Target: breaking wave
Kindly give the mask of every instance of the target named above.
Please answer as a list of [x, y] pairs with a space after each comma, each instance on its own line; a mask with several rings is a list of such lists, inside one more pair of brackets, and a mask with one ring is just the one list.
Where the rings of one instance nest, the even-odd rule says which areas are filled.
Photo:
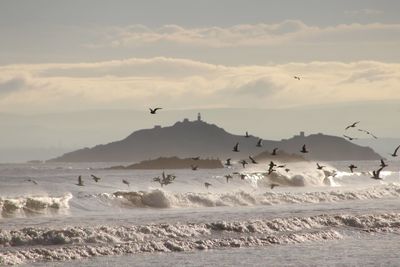
[[350, 230], [366, 234], [378, 232], [400, 232], [400, 214], [394, 213], [387, 214], [347, 215], [321, 215], [309, 217], [298, 217], [280, 218], [268, 220], [256, 220], [229, 222], [221, 221], [207, 223], [157, 224], [130, 226], [71, 227], [60, 229], [47, 229], [30, 227], [17, 230], [0, 230], [0, 247], [18, 247], [20, 248], [0, 252], [0, 264], [17, 264], [36, 261], [60, 261], [87, 258], [96, 256], [117, 255], [146, 252], [161, 252], [201, 250], [205, 249], [264, 246], [269, 245], [289, 244], [340, 239]]
[[353, 190], [349, 191], [339, 190], [308, 192], [277, 192], [271, 191], [263, 193], [240, 191], [228, 193], [204, 193], [200, 192], [178, 193], [174, 193], [158, 189], [149, 191], [127, 192], [119, 191], [112, 194], [106, 193], [90, 196], [108, 204], [131, 208], [178, 208], [201, 207], [234, 206], [273, 205], [282, 204], [305, 203], [335, 202], [351, 200], [363, 200], [400, 197], [400, 185], [394, 183], [386, 185], [379, 185], [363, 189]]
[[51, 214], [63, 212], [69, 209], [69, 201], [72, 197], [72, 194], [68, 193], [61, 197], [41, 196], [17, 197], [4, 198], [0, 197], [0, 205], [1, 217], [24, 217], [36, 215]]

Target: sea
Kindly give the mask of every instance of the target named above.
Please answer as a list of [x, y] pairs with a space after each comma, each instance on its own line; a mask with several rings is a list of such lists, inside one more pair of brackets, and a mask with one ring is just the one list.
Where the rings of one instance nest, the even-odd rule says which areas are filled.
[[[317, 170], [315, 162], [289, 163], [267, 176], [268, 163], [251, 164], [243, 168], [237, 164], [230, 168], [208, 170], [204, 169], [165, 170], [165, 174], [177, 176], [171, 185], [162, 186], [152, 178], [162, 176], [163, 170], [108, 170], [113, 165], [128, 165], [124, 163], [56, 163], [0, 164], [0, 265], [37, 266], [387, 266], [400, 266], [400, 161], [387, 161], [389, 166], [381, 171], [382, 180], [371, 179], [371, 171], [379, 169], [380, 161], [362, 161], [358, 162], [319, 162], [325, 169]], [[352, 163], [358, 166], [352, 174], [347, 166]], [[245, 176], [234, 174], [228, 181], [225, 176], [237, 172]], [[78, 176], [82, 176], [83, 186], [78, 186]], [[93, 181], [91, 175], [101, 178], [98, 182]], [[271, 184], [279, 185], [271, 189]], [[211, 184], [207, 189], [205, 183]]]

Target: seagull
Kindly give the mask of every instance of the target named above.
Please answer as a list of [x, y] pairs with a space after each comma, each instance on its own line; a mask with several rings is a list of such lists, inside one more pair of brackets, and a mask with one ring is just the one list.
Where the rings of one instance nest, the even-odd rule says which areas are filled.
[[354, 123], [346, 127], [345, 130], [348, 130], [350, 128], [355, 128], [356, 127], [359, 122], [360, 124], [360, 121], [356, 122], [354, 122]]
[[307, 151], [305, 143], [302, 147], [302, 150], [299, 152], [303, 153], [307, 153], [310, 151]]
[[76, 185], [80, 186], [84, 186], [83, 181], [81, 176], [79, 176], [78, 179], [78, 183]]
[[198, 168], [198, 166], [196, 165], [191, 165], [191, 169], [194, 171], [196, 171]]
[[348, 166], [352, 174], [353, 172], [353, 170], [358, 167], [353, 164], [350, 164], [352, 165]]
[[302, 79], [298, 76], [294, 76], [293, 78], [299, 80], [300, 80]]
[[397, 153], [400, 147], [400, 144], [395, 150], [393, 154], [390, 155], [393, 157], [397, 157], [398, 156]]
[[27, 182], [31, 182], [36, 185], [38, 184], [36, 181], [30, 178], [25, 180]]
[[274, 168], [272, 167], [278, 166], [272, 161], [270, 161], [269, 166], [269, 168]]
[[246, 130], [245, 136], [243, 137], [249, 138], [250, 136]]
[[229, 179], [232, 179], [233, 178], [232, 175], [229, 174], [224, 176], [226, 178], [226, 182], [229, 183]]
[[149, 108], [151, 114], [156, 114], [157, 110], [161, 110], [163, 108], [158, 107], [153, 109], [151, 108]]
[[322, 166], [318, 164], [320, 163], [316, 163], [317, 167], [318, 170], [322, 170], [325, 166]]
[[239, 152], [239, 148], [238, 150], [239, 146], [239, 143], [237, 142], [235, 146], [234, 146], [232, 151], [235, 152]]
[[384, 167], [382, 167], [376, 171], [374, 170], [372, 173], [373, 176], [370, 178], [377, 180], [382, 180], [381, 176], [380, 178], [380, 173]]
[[210, 187], [208, 186], [212, 186], [212, 184], [207, 182], [206, 182], [204, 184], [207, 189]]
[[259, 139], [256, 146], [258, 147], [262, 147], [262, 139]]
[[231, 166], [231, 158], [229, 158], [227, 159], [226, 160], [225, 166]]
[[277, 152], [278, 148], [274, 148], [271, 154], [273, 156], [277, 155]]
[[374, 139], [378, 139], [375, 135], [368, 131], [363, 129], [358, 129], [358, 131], [363, 132], [367, 134], [372, 136]]
[[92, 178], [96, 183], [100, 180], [102, 179], [94, 175], [91, 175]]
[[253, 164], [258, 164], [258, 162], [251, 156], [249, 156], [249, 158]]
[[291, 169], [287, 168], [284, 170], [288, 173], [290, 170]]
[[343, 135], [343, 137], [344, 137], [351, 141], [353, 140], [357, 140], [358, 138], [351, 137], [346, 135]]
[[270, 183], [270, 188], [273, 189], [275, 189], [273, 188], [279, 186], [279, 184], [272, 183], [271, 185]]
[[384, 167], [383, 168], [388, 166], [384, 161], [382, 158], [381, 160], [380, 163], [381, 161], [380, 167]]
[[126, 180], [124, 179], [121, 181], [129, 187], [130, 185], [130, 183]]
[[199, 155], [198, 157], [193, 157], [190, 159], [195, 160], [199, 160], [200, 159]]
[[242, 160], [238, 163], [241, 163], [243, 167], [244, 169], [248, 163], [246, 160]]

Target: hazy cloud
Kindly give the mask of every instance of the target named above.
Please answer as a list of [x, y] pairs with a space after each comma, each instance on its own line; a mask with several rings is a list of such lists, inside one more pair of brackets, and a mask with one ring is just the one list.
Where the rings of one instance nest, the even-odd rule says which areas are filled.
[[344, 12], [346, 15], [355, 16], [378, 16], [384, 14], [384, 11], [375, 9], [364, 8], [366, 9], [352, 10], [347, 10]]

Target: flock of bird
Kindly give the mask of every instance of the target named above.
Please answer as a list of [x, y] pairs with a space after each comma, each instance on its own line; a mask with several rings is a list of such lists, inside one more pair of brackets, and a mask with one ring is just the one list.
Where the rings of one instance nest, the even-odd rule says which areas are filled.
[[[174, 183], [176, 176], [172, 174], [165, 174], [164, 171], [160, 177], [154, 177], [152, 181], [160, 183], [161, 187]], [[278, 168], [285, 168], [286, 173], [291, 170], [284, 165], [278, 165], [272, 161], [268, 165], [268, 169], [265, 175], [270, 175], [274, 172], [276, 172]], [[380, 175], [381, 171], [388, 166], [383, 159], [381, 159], [379, 169], [372, 171], [372, 179], [380, 180], [382, 179]], [[357, 121], [345, 127], [345, 131], [354, 128], [361, 132], [365, 133], [377, 140], [377, 137], [369, 131], [363, 129], [357, 128], [359, 121]], [[238, 172], [234, 172], [231, 174], [224, 175], [227, 183], [237, 174], [243, 181], [247, 175]], [[305, 154], [310, 152], [305, 143], [298, 152]], [[232, 166], [232, 158], [227, 158], [224, 165], [229, 168]], [[250, 163], [243, 159], [238, 161], [244, 169]], [[151, 114], [155, 114], [163, 108], [157, 107], [155, 108], [149, 108]], [[233, 147], [232, 152], [240, 152], [239, 143], [238, 141]], [[348, 167], [352, 174], [358, 167], [351, 163]], [[79, 176], [77, 186], [85, 186], [81, 175]], [[277, 156], [279, 148], [274, 148], [270, 154], [272, 156]], [[400, 144], [391, 155], [393, 157], [397, 157], [400, 146]], [[251, 164], [259, 164], [252, 156], [248, 156]], [[92, 174], [91, 178], [97, 183], [102, 179]], [[257, 147], [263, 147], [262, 139], [259, 139], [255, 145]], [[342, 136], [351, 141], [358, 139], [344, 134]], [[316, 162], [317, 170], [322, 170], [326, 167]], [[198, 170], [198, 165], [192, 164], [190, 168], [194, 171]], [[280, 185], [272, 182], [269, 187], [272, 189]], [[130, 182], [124, 179], [121, 182], [129, 187], [130, 186]], [[212, 184], [206, 181], [203, 185], [208, 189]], [[32, 179], [28, 179], [25, 181], [31, 182], [37, 185], [36, 181]], [[249, 139], [250, 135], [246, 130], [244, 137]], [[196, 161], [200, 159], [200, 157], [193, 157], [191, 160]], [[295, 79], [300, 80], [300, 77], [294, 76]], [[335, 172], [331, 172], [330, 175], [335, 176]]]

